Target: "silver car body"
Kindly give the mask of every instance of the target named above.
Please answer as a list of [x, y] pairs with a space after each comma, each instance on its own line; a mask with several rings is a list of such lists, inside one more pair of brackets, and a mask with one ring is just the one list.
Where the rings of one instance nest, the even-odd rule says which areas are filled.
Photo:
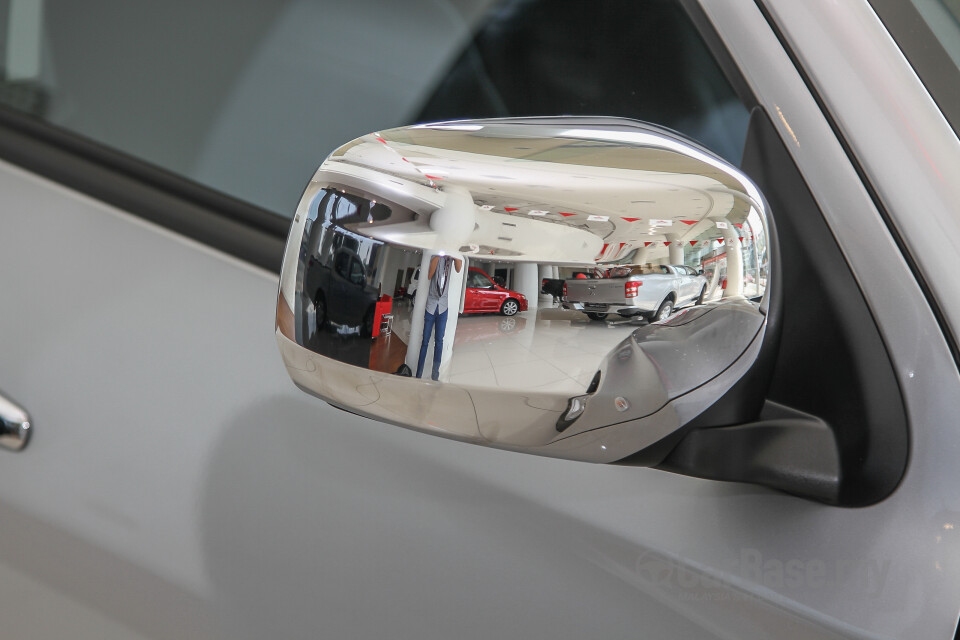
[[[828, 221], [884, 338], [904, 397], [911, 427], [910, 464], [896, 492], [875, 506], [853, 509], [831, 507], [752, 486], [701, 480], [650, 469], [581, 464], [476, 447], [381, 425], [334, 409], [293, 389], [277, 353], [272, 330], [277, 276], [6, 163], [0, 164], [0, 293], [0, 389], [31, 412], [36, 433], [24, 452], [0, 452], [0, 609], [5, 637], [77, 638], [496, 638], [691, 638], [952, 638], [960, 609], [960, 429], [960, 378], [945, 333], [960, 334], [960, 297], [956, 293], [960, 238], [960, 141], [866, 1], [700, 0], [722, 43], [770, 114]], [[936, 316], [916, 276], [922, 274], [940, 308]]]
[[[697, 274], [687, 267], [674, 265], [651, 265], [642, 267], [644, 275], [631, 275], [627, 277], [610, 277], [590, 279], [569, 279], [565, 281], [566, 293], [561, 301], [564, 308], [595, 313], [618, 313], [622, 315], [650, 314], [656, 312], [662, 303], [670, 297], [675, 308], [696, 302], [706, 290], [707, 282], [705, 277]], [[629, 282], [636, 294], [628, 297], [626, 291]]]

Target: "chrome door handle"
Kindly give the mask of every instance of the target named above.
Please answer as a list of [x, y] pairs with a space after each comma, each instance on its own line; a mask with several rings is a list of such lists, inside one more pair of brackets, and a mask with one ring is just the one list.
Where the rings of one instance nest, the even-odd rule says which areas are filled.
[[29, 415], [24, 409], [0, 393], [0, 446], [16, 451], [23, 449], [28, 443], [32, 429]]

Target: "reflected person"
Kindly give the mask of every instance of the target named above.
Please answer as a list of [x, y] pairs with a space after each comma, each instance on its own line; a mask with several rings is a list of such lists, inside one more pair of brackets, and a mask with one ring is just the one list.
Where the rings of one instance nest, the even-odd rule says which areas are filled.
[[461, 271], [462, 263], [460, 259], [444, 255], [437, 255], [430, 260], [428, 279], [429, 286], [424, 318], [421, 346], [416, 374], [416, 378], [421, 378], [427, 353], [431, 330], [435, 332], [433, 366], [431, 380], [438, 380], [443, 348], [443, 340], [447, 318], [449, 290], [451, 275], [451, 267], [455, 267], [457, 274]]

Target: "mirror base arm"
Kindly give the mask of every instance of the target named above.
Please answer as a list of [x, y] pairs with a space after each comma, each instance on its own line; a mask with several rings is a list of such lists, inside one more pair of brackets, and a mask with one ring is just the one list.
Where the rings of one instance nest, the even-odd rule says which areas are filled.
[[689, 432], [657, 468], [675, 473], [708, 479], [758, 484], [803, 497], [830, 504], [839, 504], [841, 480], [839, 449], [832, 430], [826, 423], [816, 417], [767, 401], [757, 422], [727, 427], [695, 429]]

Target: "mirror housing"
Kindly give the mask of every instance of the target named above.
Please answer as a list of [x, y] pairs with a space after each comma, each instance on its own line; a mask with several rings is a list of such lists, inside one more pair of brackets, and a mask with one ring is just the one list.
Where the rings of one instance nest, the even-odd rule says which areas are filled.
[[[440, 122], [375, 132], [341, 146], [323, 162], [306, 188], [293, 221], [285, 253], [277, 311], [277, 339], [288, 371], [296, 385], [340, 408], [389, 423], [477, 444], [580, 461], [658, 465], [693, 428], [725, 426], [759, 420], [771, 358], [761, 358], [777, 300], [777, 244], [763, 195], [742, 172], [693, 141], [655, 125], [622, 119], [559, 117]], [[330, 260], [345, 247], [362, 259], [372, 285], [355, 291], [338, 281]], [[499, 289], [472, 296], [465, 280], [477, 271], [490, 280], [504, 279]], [[724, 423], [701, 425], [707, 410], [727, 400]], [[753, 399], [730, 403], [730, 393]], [[409, 300], [392, 294], [413, 289]]]

